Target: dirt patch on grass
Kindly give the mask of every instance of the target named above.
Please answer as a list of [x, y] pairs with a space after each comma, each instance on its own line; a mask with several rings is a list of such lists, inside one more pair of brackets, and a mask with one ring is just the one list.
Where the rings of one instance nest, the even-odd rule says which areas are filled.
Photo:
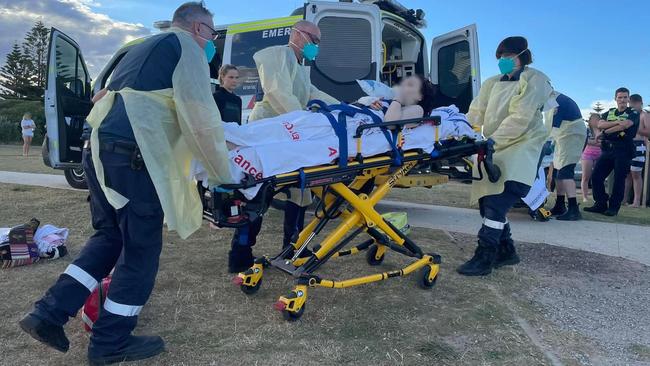
[[[648, 313], [637, 307], [644, 299], [635, 300], [650, 282], [649, 269], [628, 261], [542, 245], [521, 244], [523, 263], [516, 267], [499, 270], [486, 278], [466, 278], [455, 274], [454, 268], [473, 253], [475, 239], [471, 236], [414, 228], [411, 237], [427, 251], [440, 253], [443, 258], [440, 279], [432, 291], [418, 289], [413, 276], [344, 290], [310, 289], [305, 315], [297, 323], [286, 323], [270, 305], [292, 288], [291, 279], [273, 270], [267, 271], [261, 291], [256, 296], [247, 296], [230, 284], [231, 276], [226, 273], [226, 255], [232, 231], [203, 228], [186, 241], [180, 240], [175, 234], [165, 233], [165, 244], [155, 291], [140, 317], [137, 334], [160, 334], [167, 342], [168, 352], [142, 365], [275, 365], [299, 362], [304, 365], [419, 365], [426, 364], [455, 365], [550, 365], [549, 352], [567, 366], [612, 363], [643, 365], [647, 361], [648, 347], [643, 337], [634, 336], [648, 321]], [[0, 272], [0, 312], [6, 320], [0, 324], [0, 365], [27, 364], [76, 365], [85, 363], [87, 338], [78, 319], [73, 319], [65, 329], [73, 345], [65, 356], [46, 349], [18, 330], [16, 323], [79, 251], [92, 231], [85, 193], [0, 184], [3, 208], [0, 212], [0, 226], [16, 225], [36, 215], [42, 222], [70, 228], [70, 257]], [[331, 261], [319, 271], [320, 276], [340, 279], [398, 268], [407, 262], [404, 258], [390, 252], [379, 269], [367, 265], [363, 256], [346, 257]], [[281, 214], [271, 210], [265, 222], [255, 253], [275, 253], [280, 248]], [[606, 338], [594, 334], [591, 321], [597, 308], [615, 317], [603, 319], [620, 322], [620, 328]], [[616, 302], [600, 302], [611, 296], [600, 289], [610, 287]], [[531, 327], [527, 331], [516, 318], [525, 320]], [[538, 337], [538, 344], [530, 339], [530, 330]]]

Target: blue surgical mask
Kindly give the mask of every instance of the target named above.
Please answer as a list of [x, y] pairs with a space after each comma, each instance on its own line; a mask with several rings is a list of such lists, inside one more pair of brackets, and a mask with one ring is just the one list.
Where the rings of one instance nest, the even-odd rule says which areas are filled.
[[501, 57], [498, 61], [498, 66], [501, 73], [503, 75], [509, 74], [513, 72], [515, 67], [515, 59], [526, 51], [528, 50], [526, 49], [513, 57]]
[[515, 65], [514, 59], [512, 58], [501, 57], [498, 61], [498, 65], [500, 72], [504, 75], [512, 73], [514, 69]]
[[206, 56], [208, 64], [209, 63], [210, 63], [216, 54], [217, 51], [213, 41], [205, 38], [197, 34], [197, 36], [205, 41], [206, 43], [204, 47], [204, 52]]
[[[292, 29], [296, 31], [307, 41], [304, 45], [302, 49], [303, 59], [310, 61], [314, 61], [319, 53], [319, 46], [313, 43], [309, 37], [302, 31], [296, 28]], [[296, 46], [293, 42], [290, 43]]]
[[204, 47], [204, 50], [208, 63], [210, 63], [214, 57], [217, 51], [213, 41], [207, 41]]
[[304, 45], [302, 50], [303, 56], [306, 60], [311, 61], [315, 60], [319, 53], [319, 46], [315, 44], [311, 43], [308, 43]]

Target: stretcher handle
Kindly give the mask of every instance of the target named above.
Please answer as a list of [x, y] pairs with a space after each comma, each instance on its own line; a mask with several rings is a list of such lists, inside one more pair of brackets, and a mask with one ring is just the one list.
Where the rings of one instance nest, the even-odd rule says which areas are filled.
[[358, 127], [355, 134], [353, 138], [357, 139], [361, 137], [364, 130], [374, 128], [379, 128], [383, 127], [387, 128], [396, 127], [402, 127], [409, 124], [427, 123], [431, 123], [436, 126], [441, 124], [441, 116], [431, 116], [429, 117], [418, 118], [403, 120], [377, 123], [365, 124]]

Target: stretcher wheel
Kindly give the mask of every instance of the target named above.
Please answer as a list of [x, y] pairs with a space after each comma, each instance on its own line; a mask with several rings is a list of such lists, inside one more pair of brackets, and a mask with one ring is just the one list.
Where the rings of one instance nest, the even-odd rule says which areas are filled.
[[378, 246], [376, 245], [372, 245], [368, 250], [366, 254], [366, 259], [369, 265], [374, 266], [380, 265], [383, 261], [386, 255], [382, 254], [379, 259], [376, 258], [376, 254], [378, 250]]
[[284, 319], [291, 322], [296, 321], [301, 318], [304, 312], [306, 304], [302, 304], [304, 305], [296, 312], [292, 312], [287, 310], [282, 310], [282, 314]]
[[241, 291], [248, 295], [252, 295], [256, 293], [257, 293], [260, 288], [262, 283], [262, 279], [260, 278], [257, 283], [257, 284], [253, 286], [249, 286], [242, 284], [240, 286]]
[[419, 287], [423, 289], [430, 289], [434, 287], [436, 283], [439, 276], [437, 273], [433, 279], [434, 280], [429, 280], [429, 276], [431, 271], [432, 271], [432, 267], [428, 265], [419, 270], [417, 278], [417, 282]]

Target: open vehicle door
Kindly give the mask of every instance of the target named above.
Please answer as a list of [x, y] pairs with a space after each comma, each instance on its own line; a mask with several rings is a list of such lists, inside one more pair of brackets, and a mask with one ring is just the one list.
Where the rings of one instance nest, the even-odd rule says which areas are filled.
[[439, 96], [436, 101], [436, 107], [454, 104], [459, 108], [461, 112], [466, 113], [473, 98], [478, 95], [480, 84], [480, 78], [478, 44], [476, 24], [468, 26], [440, 36], [433, 39], [431, 50], [431, 81], [439, 86]]
[[356, 82], [357, 79], [364, 79], [379, 80], [379, 72], [378, 65], [381, 58], [381, 18], [380, 9], [374, 5], [354, 3], [312, 1], [305, 4], [305, 19], [314, 23], [320, 27], [322, 35], [319, 54], [315, 61], [310, 63], [312, 83], [321, 90], [342, 101], [349, 102], [355, 101], [364, 94]]
[[47, 77], [44, 102], [47, 132], [46, 146], [49, 151], [49, 162], [51, 167], [57, 169], [73, 168], [77, 170], [80, 166], [83, 143], [81, 137], [85, 120], [92, 107], [91, 98], [91, 80], [78, 45], [75, 41], [56, 29], [51, 28], [48, 56]]

